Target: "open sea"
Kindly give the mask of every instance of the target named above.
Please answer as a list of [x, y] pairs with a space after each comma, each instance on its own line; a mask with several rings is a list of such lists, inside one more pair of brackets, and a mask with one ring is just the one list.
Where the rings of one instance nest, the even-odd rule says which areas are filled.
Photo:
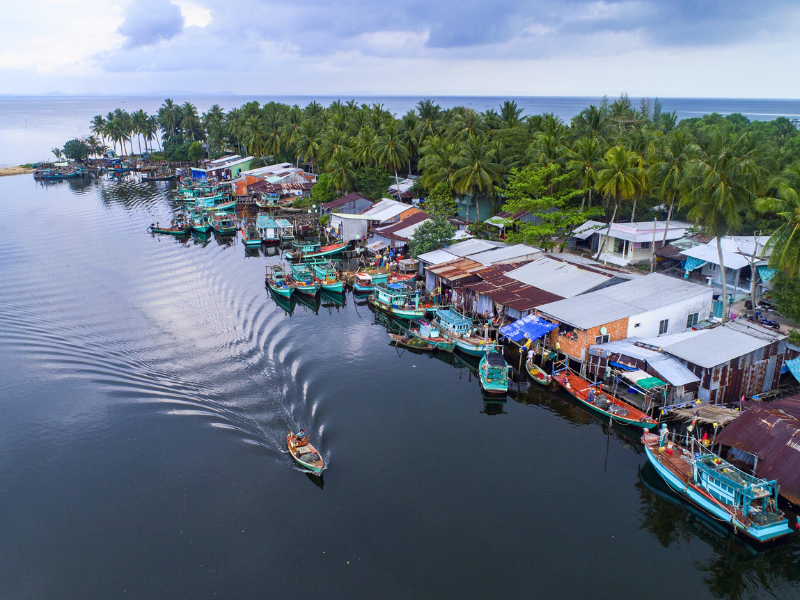
[[[28, 175], [0, 178], [0, 564], [0, 599], [167, 598], [588, 598], [800, 598], [800, 535], [759, 552], [672, 495], [649, 466], [633, 434], [607, 427], [555, 391], [516, 382], [503, 403], [485, 403], [471, 362], [451, 356], [416, 354], [389, 346], [390, 323], [350, 294], [278, 306], [264, 287], [265, 266], [281, 261], [275, 251], [248, 251], [234, 239], [210, 237], [181, 240], [146, 233], [151, 222], [167, 222], [178, 207], [171, 184], [100, 180], [42, 184]], [[296, 469], [285, 448], [286, 431], [305, 427], [329, 464], [321, 481]]]
[[[61, 147], [70, 139], [89, 135], [92, 116], [103, 115], [119, 107], [130, 112], [141, 109], [153, 115], [165, 100], [160, 97], [131, 96], [125, 97], [101, 96], [0, 96], [0, 166], [10, 166], [52, 159], [51, 148]], [[723, 114], [738, 112], [753, 120], [771, 120], [781, 116], [792, 118], [800, 118], [800, 100], [748, 99], [662, 98], [663, 110], [669, 112], [676, 111], [678, 118], [688, 118], [716, 112]], [[215, 103], [228, 110], [253, 100], [263, 103], [275, 101], [304, 106], [315, 100], [326, 106], [339, 97], [329, 96], [258, 96], [214, 95], [176, 96], [172, 97], [177, 103], [192, 102], [201, 114]], [[598, 104], [602, 98], [584, 97], [507, 97], [516, 101], [526, 114], [553, 113], [567, 121], [591, 104]], [[342, 96], [342, 100], [354, 99], [361, 103], [378, 103], [400, 116], [417, 104], [419, 96]], [[466, 106], [482, 111], [493, 107], [497, 110], [505, 97], [431, 97], [443, 107]], [[637, 107], [639, 98], [631, 98]]]

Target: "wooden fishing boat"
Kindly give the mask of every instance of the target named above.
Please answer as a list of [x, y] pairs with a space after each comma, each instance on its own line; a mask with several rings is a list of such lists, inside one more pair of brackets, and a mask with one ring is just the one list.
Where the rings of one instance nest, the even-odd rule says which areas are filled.
[[434, 351], [436, 348], [432, 345], [419, 338], [410, 335], [394, 334], [389, 334], [392, 341], [391, 343], [396, 346], [419, 351]]
[[320, 282], [322, 289], [331, 292], [342, 293], [344, 290], [344, 283], [339, 277], [338, 273], [331, 263], [327, 261], [307, 263], [312, 267], [317, 278]]
[[474, 335], [475, 331], [472, 319], [452, 309], [436, 308], [435, 313], [435, 321], [445, 335], [453, 339], [456, 349], [471, 356], [482, 357], [495, 342], [486, 337], [481, 338]]
[[349, 247], [349, 242], [341, 242], [319, 247], [318, 249], [308, 252], [298, 251], [296, 250], [286, 255], [290, 260], [298, 261], [302, 260], [303, 261], [322, 258], [330, 258], [342, 253], [344, 251]]
[[307, 265], [303, 264], [297, 264], [291, 266], [292, 274], [288, 283], [292, 286], [295, 291], [306, 295], [315, 296], [319, 291], [321, 287], [319, 282], [313, 275]]
[[777, 507], [779, 486], [777, 482], [758, 478], [748, 474], [707, 450], [692, 438], [690, 450], [670, 439], [668, 429], [664, 424], [659, 435], [645, 431], [641, 437], [647, 459], [673, 491], [713, 517], [730, 525], [735, 532], [739, 531], [759, 542], [765, 542], [791, 533], [789, 522]]
[[243, 242], [246, 248], [256, 247], [260, 247], [262, 243], [262, 239], [256, 227], [256, 223], [251, 220], [246, 220], [240, 230], [240, 232]]
[[208, 233], [213, 227], [209, 220], [209, 214], [205, 211], [201, 209], [196, 209], [189, 212], [189, 216], [188, 220], [192, 230], [201, 233]]
[[278, 244], [280, 241], [278, 223], [270, 217], [266, 215], [258, 215], [256, 219], [256, 227], [262, 243], [268, 245]]
[[549, 386], [552, 381], [552, 376], [547, 373], [540, 367], [531, 361], [526, 359], [526, 370], [529, 376], [534, 382], [544, 386]]
[[143, 175], [141, 179], [144, 182], [169, 181], [173, 181], [177, 178], [175, 174], [165, 173], [157, 173], [153, 175]]
[[292, 457], [300, 466], [314, 474], [320, 475], [325, 467], [324, 461], [319, 453], [309, 442], [307, 437], [301, 438], [289, 431], [287, 434], [287, 446]]
[[508, 391], [509, 383], [509, 366], [505, 360], [500, 347], [492, 344], [481, 360], [479, 366], [479, 376], [482, 389], [485, 394], [492, 395], [501, 395], [505, 397]]
[[189, 223], [181, 219], [174, 219], [169, 227], [164, 227], [157, 224], [151, 224], [148, 228], [148, 232], [158, 234], [163, 234], [175, 236], [184, 236], [189, 234], [191, 230], [191, 227]]
[[420, 298], [419, 292], [401, 284], [375, 285], [374, 295], [369, 298], [370, 304], [377, 309], [403, 319], [410, 319], [425, 318], [428, 311], [434, 308], [431, 303], [423, 303]]
[[438, 326], [430, 322], [423, 319], [415, 319], [410, 322], [409, 334], [433, 346], [437, 349], [446, 352], [453, 352], [455, 346], [455, 342], [452, 338], [443, 336]]
[[210, 207], [212, 211], [218, 212], [227, 211], [231, 211], [235, 210], [237, 202], [236, 199], [232, 201], [228, 201], [219, 203], [215, 203], [214, 205]]
[[230, 215], [215, 214], [212, 221], [214, 230], [220, 235], [235, 235], [238, 229], [234, 220]]
[[56, 181], [78, 178], [82, 176], [82, 173], [75, 171], [62, 171], [54, 169], [35, 169], [33, 172], [33, 176], [35, 180]]
[[354, 291], [358, 293], [370, 293], [375, 291], [375, 285], [388, 283], [388, 274], [384, 273], [374, 273], [358, 272], [355, 274], [354, 287]]
[[283, 297], [288, 298], [292, 295], [293, 289], [287, 280], [285, 272], [283, 267], [279, 265], [268, 265], [266, 268], [266, 282], [270, 290], [276, 294]]
[[599, 384], [593, 384], [576, 375], [565, 368], [554, 373], [553, 378], [560, 386], [590, 412], [596, 415], [621, 424], [651, 429], [657, 425], [656, 421], [637, 408], [625, 402], [602, 391]]

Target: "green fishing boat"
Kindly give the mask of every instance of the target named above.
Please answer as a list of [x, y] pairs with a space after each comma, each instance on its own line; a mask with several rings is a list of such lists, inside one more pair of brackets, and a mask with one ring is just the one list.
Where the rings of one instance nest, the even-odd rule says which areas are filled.
[[313, 270], [323, 290], [340, 293], [344, 292], [344, 282], [340, 279], [337, 271], [329, 261], [307, 263]]
[[212, 221], [214, 230], [220, 235], [224, 236], [231, 235], [235, 235], [238, 229], [234, 220], [230, 215], [215, 214]]
[[504, 358], [501, 347], [493, 345], [486, 353], [481, 360], [479, 366], [479, 374], [481, 386], [485, 394], [490, 395], [496, 395], [504, 397], [507, 395], [509, 384], [509, 367]]
[[181, 217], [173, 219], [170, 226], [162, 226], [158, 223], [152, 224], [148, 227], [148, 232], [156, 234], [164, 234], [179, 237], [188, 235], [191, 230], [191, 226], [186, 220]]
[[304, 294], [314, 296], [319, 292], [321, 286], [319, 282], [314, 276], [308, 266], [304, 264], [291, 265], [292, 274], [290, 282], [295, 291]]
[[381, 285], [375, 285], [374, 294], [369, 299], [370, 304], [377, 309], [403, 319], [410, 319], [425, 318], [427, 311], [434, 309], [434, 304], [422, 302], [418, 291], [414, 290], [403, 284], [393, 284]]
[[287, 280], [285, 272], [283, 267], [279, 265], [270, 265], [266, 267], [266, 283], [271, 291], [280, 296], [288, 298], [292, 295], [293, 289]]

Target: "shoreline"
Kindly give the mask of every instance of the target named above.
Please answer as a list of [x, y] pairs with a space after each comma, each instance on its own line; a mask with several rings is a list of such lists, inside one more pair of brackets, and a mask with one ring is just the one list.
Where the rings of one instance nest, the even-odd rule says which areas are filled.
[[21, 166], [16, 166], [14, 167], [0, 167], [0, 177], [9, 176], [28, 174], [32, 173], [34, 169], [30, 168]]

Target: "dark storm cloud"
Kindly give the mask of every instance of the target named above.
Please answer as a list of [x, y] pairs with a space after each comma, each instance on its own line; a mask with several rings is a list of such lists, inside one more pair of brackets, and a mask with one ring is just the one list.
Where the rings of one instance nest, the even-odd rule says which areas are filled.
[[182, 31], [184, 24], [180, 8], [172, 3], [159, 0], [135, 0], [126, 10], [125, 20], [116, 31], [127, 38], [126, 43], [126, 48], [136, 48], [151, 45], [161, 41], [170, 40]]

